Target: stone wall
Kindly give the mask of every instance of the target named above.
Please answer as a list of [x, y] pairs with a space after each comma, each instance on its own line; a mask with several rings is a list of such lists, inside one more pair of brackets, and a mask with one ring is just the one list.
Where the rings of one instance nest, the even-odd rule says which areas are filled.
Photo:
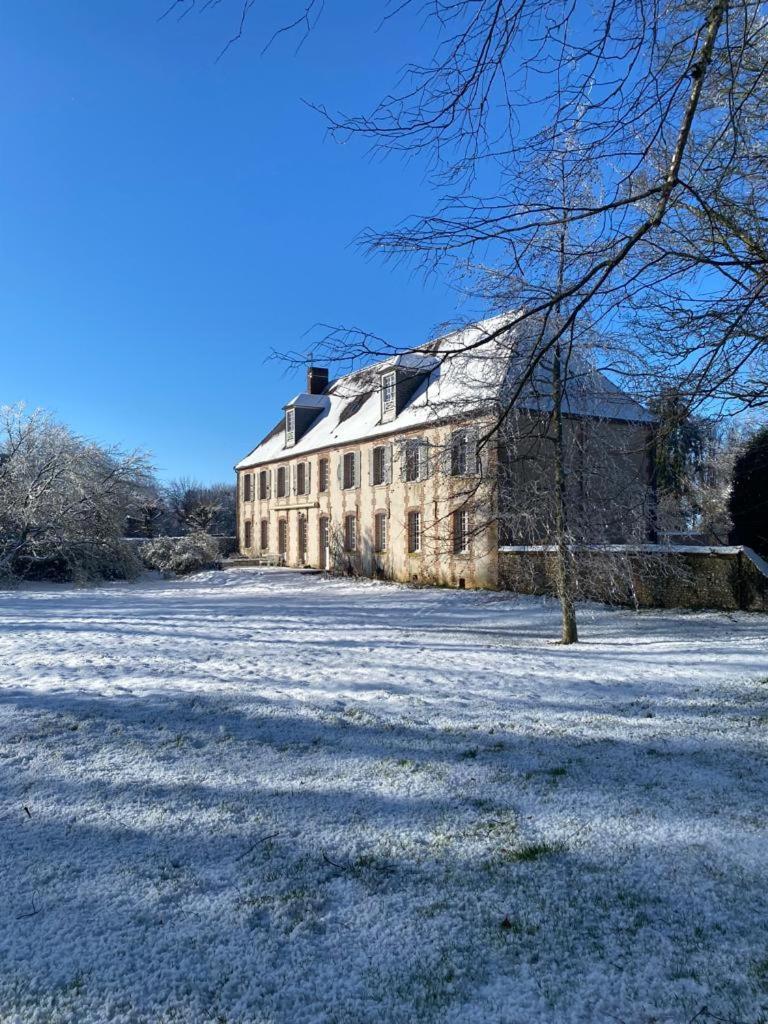
[[[768, 564], [748, 548], [734, 547], [655, 546], [629, 547], [616, 545], [604, 550], [585, 550], [579, 553], [578, 567], [579, 598], [644, 607], [768, 611]], [[555, 556], [552, 547], [510, 547], [499, 549], [499, 584], [501, 588], [529, 594], [555, 594]]]

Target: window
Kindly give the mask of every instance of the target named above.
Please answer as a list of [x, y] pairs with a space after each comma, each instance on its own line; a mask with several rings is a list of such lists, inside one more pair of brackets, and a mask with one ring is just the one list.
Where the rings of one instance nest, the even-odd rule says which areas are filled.
[[285, 419], [285, 437], [286, 445], [291, 445], [295, 443], [295, 411], [293, 408], [286, 410]]
[[296, 470], [296, 491], [297, 495], [303, 495], [307, 493], [307, 464], [302, 462], [297, 465]]
[[387, 478], [386, 448], [383, 446], [373, 448], [372, 459], [372, 481], [373, 485], [379, 485], [385, 483]]
[[286, 483], [287, 475], [285, 466], [280, 466], [277, 470], [277, 497], [286, 497], [287, 489]]
[[243, 482], [243, 499], [246, 503], [252, 500], [253, 476], [250, 472], [244, 475]]
[[357, 546], [357, 517], [353, 514], [345, 516], [344, 523], [344, 550], [350, 552], [355, 551]]
[[318, 466], [319, 474], [318, 488], [320, 492], [327, 492], [329, 484], [329, 460], [326, 458], [322, 458], [319, 462]]
[[374, 544], [376, 552], [383, 552], [387, 550], [387, 514], [383, 512], [375, 514], [374, 525]]
[[385, 412], [391, 412], [395, 410], [396, 402], [396, 372], [392, 372], [385, 374], [382, 378], [382, 410]]
[[345, 489], [356, 487], [358, 483], [357, 476], [357, 453], [350, 452], [344, 454], [343, 458], [342, 481], [342, 485]]
[[420, 440], [411, 440], [406, 443], [405, 449], [404, 478], [407, 481], [417, 481], [425, 478], [427, 474], [427, 451], [424, 442]]
[[265, 500], [269, 497], [268, 476], [268, 471], [264, 470], [259, 473], [259, 500]]
[[252, 545], [252, 523], [249, 519], [244, 522], [244, 546], [249, 549]]
[[278, 554], [284, 557], [287, 552], [287, 520], [281, 519], [278, 524]]
[[463, 553], [467, 551], [469, 547], [469, 516], [466, 508], [453, 512], [453, 553]]
[[260, 523], [260, 546], [261, 550], [266, 551], [268, 547], [268, 519], [262, 519]]
[[301, 515], [298, 521], [298, 542], [299, 562], [303, 564], [305, 562], [307, 553], [307, 521], [305, 516]]
[[408, 512], [408, 549], [409, 553], [415, 553], [421, 551], [421, 513], [417, 511]]
[[468, 438], [466, 432], [460, 431], [453, 435], [451, 443], [451, 450], [450, 471], [451, 475], [456, 476], [466, 475], [468, 470]]

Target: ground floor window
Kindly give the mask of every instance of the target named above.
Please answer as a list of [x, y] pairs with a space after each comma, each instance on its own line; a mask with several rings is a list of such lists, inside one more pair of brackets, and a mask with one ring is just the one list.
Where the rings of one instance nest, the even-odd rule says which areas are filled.
[[267, 550], [268, 546], [268, 519], [262, 519], [260, 525], [260, 546], [262, 550]]
[[418, 511], [408, 512], [408, 549], [409, 553], [415, 553], [421, 551], [421, 533], [422, 529], [421, 522], [421, 513]]
[[287, 520], [281, 519], [278, 524], [278, 555], [285, 556], [287, 552]]
[[344, 550], [350, 552], [355, 551], [357, 547], [357, 517], [353, 514], [345, 516], [344, 523]]
[[244, 545], [246, 548], [250, 548], [252, 544], [252, 523], [249, 519], [244, 522]]
[[375, 514], [374, 527], [374, 544], [376, 552], [383, 552], [387, 550], [387, 544], [388, 540], [387, 533], [387, 514], [383, 512]]
[[463, 553], [467, 551], [469, 546], [469, 517], [467, 509], [461, 509], [453, 512], [453, 553]]

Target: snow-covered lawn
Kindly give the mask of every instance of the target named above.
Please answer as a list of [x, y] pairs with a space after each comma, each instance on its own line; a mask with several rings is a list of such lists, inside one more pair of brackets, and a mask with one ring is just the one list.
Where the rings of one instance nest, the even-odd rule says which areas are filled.
[[0, 1021], [291, 1024], [639, 1022], [737, 1021], [758, 1024], [768, 1013], [768, 620], [759, 616], [582, 610], [583, 643], [572, 649], [553, 645], [558, 611], [539, 601], [499, 595], [323, 580], [282, 571], [239, 570], [175, 582], [146, 581], [91, 590], [40, 587], [0, 595]]

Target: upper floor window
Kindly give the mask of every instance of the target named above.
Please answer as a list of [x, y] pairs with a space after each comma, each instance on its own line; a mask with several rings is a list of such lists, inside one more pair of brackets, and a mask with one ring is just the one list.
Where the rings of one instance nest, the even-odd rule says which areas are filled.
[[253, 489], [253, 474], [249, 473], [245, 473], [243, 480], [243, 500], [247, 502], [252, 501]]
[[296, 465], [296, 491], [297, 495], [304, 495], [308, 493], [307, 464], [303, 462]]
[[269, 496], [269, 471], [264, 470], [259, 473], [259, 478], [258, 491], [260, 500], [266, 500]]
[[451, 441], [450, 462], [450, 469], [451, 475], [466, 475], [468, 468], [468, 439], [466, 431], [459, 431], [453, 434]]
[[295, 409], [291, 408], [291, 409], [286, 410], [285, 419], [285, 439], [286, 445], [291, 445], [295, 443]]
[[397, 377], [396, 372], [390, 372], [382, 376], [382, 412], [391, 412], [395, 410], [396, 402], [396, 381]]
[[388, 537], [387, 536], [387, 514], [383, 512], [375, 514], [374, 525], [374, 547], [377, 552], [383, 552], [387, 550]]
[[359, 486], [359, 453], [355, 452], [349, 452], [344, 454], [342, 464], [342, 487], [346, 489]]
[[345, 516], [344, 523], [344, 549], [349, 552], [357, 550], [357, 517], [353, 514]]
[[462, 429], [454, 432], [451, 436], [445, 462], [445, 471], [453, 476], [473, 475], [479, 472], [477, 433], [475, 429]]
[[420, 439], [414, 439], [406, 442], [404, 454], [403, 477], [406, 481], [416, 481], [424, 479], [428, 476], [428, 451], [426, 443]]
[[463, 553], [467, 551], [469, 547], [469, 515], [467, 509], [461, 509], [453, 512], [453, 553]]
[[276, 484], [277, 497], [285, 497], [287, 493], [287, 473], [285, 465], [277, 468], [277, 486]]
[[329, 485], [329, 461], [326, 457], [319, 460], [318, 469], [318, 474], [319, 478], [318, 483], [318, 490], [321, 492], [327, 492]]
[[373, 485], [379, 485], [387, 482], [387, 450], [385, 446], [376, 446], [372, 452], [371, 481]]
[[418, 553], [421, 549], [422, 538], [421, 515], [419, 511], [413, 511], [408, 513], [408, 549], [409, 553]]

